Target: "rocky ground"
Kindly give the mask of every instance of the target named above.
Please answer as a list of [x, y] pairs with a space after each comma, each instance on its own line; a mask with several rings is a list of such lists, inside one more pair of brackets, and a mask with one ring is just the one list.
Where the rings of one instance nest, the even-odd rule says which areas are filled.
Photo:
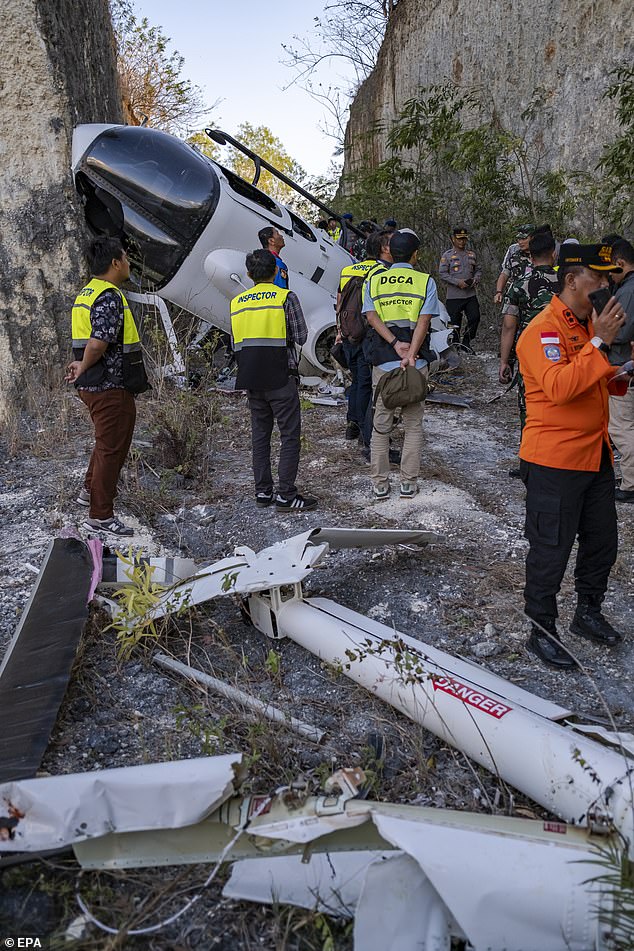
[[[231, 553], [237, 544], [257, 550], [314, 526], [424, 528], [437, 532], [443, 540], [422, 550], [398, 546], [376, 551], [332, 552], [305, 587], [443, 649], [474, 659], [517, 684], [578, 711], [606, 717], [605, 705], [623, 731], [634, 727], [633, 656], [634, 581], [630, 506], [619, 506], [621, 543], [605, 610], [626, 636], [623, 645], [609, 652], [567, 635], [585, 671], [563, 674], [550, 671], [524, 650], [525, 624], [521, 614], [525, 542], [522, 536], [524, 489], [507, 471], [516, 464], [517, 423], [514, 393], [487, 404], [499, 390], [493, 353], [465, 358], [463, 370], [441, 377], [438, 389], [472, 398], [471, 408], [427, 405], [421, 491], [414, 500], [372, 501], [367, 468], [356, 444], [344, 441], [345, 409], [305, 404], [300, 488], [320, 497], [320, 509], [304, 515], [284, 515], [254, 507], [249, 462], [249, 428], [243, 396], [205, 389], [180, 393], [165, 386], [139, 401], [140, 421], [119, 499], [121, 516], [136, 527], [132, 547], [151, 553], [185, 554], [204, 564]], [[502, 812], [541, 815], [538, 807], [499, 788], [495, 777], [469, 766], [465, 759], [294, 644], [270, 642], [242, 620], [235, 598], [227, 597], [178, 620], [161, 638], [160, 649], [277, 704], [327, 731], [322, 747], [265, 723], [254, 723], [238, 708], [154, 667], [151, 647], [137, 648], [128, 660], [118, 659], [115, 634], [97, 613], [90, 621], [41, 769], [50, 775], [240, 750], [251, 765], [251, 788], [263, 792], [303, 774], [316, 789], [335, 767], [360, 763], [373, 777], [372, 797], [465, 809], [481, 809], [488, 798]], [[8, 426], [0, 468], [0, 650], [9, 642], [50, 539], [66, 525], [80, 525], [84, 512], [74, 504], [91, 440], [83, 408], [72, 393], [33, 394], [32, 412]], [[349, 928], [300, 910], [260, 908], [220, 898], [221, 884], [212, 888], [188, 917], [150, 939], [111, 939], [89, 929], [75, 948], [317, 949], [350, 947]], [[133, 927], [151, 901], [151, 921], [172, 912], [206, 876], [208, 869], [190, 868], [86, 876], [83, 886], [96, 912], [118, 927]], [[61, 935], [76, 916], [73, 862], [59, 861], [5, 871], [0, 921]], [[560, 598], [562, 631], [566, 631], [575, 604], [570, 572]], [[384, 738], [384, 758], [376, 762], [376, 735]]]

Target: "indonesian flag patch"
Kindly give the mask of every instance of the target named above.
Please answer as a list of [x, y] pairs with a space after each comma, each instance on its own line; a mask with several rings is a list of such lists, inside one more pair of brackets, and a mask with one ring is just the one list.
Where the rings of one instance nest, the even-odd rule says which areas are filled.
[[541, 332], [541, 344], [545, 346], [546, 345], [560, 345], [560, 338], [557, 332], [551, 331]]

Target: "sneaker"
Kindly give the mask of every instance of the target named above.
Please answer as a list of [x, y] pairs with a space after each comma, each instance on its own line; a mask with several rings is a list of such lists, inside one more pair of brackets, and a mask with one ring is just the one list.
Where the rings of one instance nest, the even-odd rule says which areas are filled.
[[319, 505], [317, 499], [309, 497], [303, 497], [300, 493], [291, 499], [286, 499], [278, 493], [275, 501], [276, 509], [282, 511], [308, 511], [316, 508]]
[[270, 493], [260, 492], [256, 493], [256, 505], [259, 507], [266, 507], [271, 505], [274, 500], [274, 496], [272, 490]]
[[88, 507], [90, 506], [91, 498], [90, 493], [83, 486], [76, 497], [76, 503], [83, 506]]
[[104, 519], [99, 519], [89, 518], [84, 522], [84, 526], [89, 529], [95, 531], [100, 531], [117, 536], [124, 537], [129, 537], [134, 535], [134, 530], [127, 526], [114, 516]]
[[390, 483], [384, 483], [373, 486], [373, 496], [376, 501], [381, 501], [387, 499], [390, 493]]
[[360, 428], [356, 421], [348, 421], [345, 431], [345, 440], [353, 440], [358, 438], [360, 434]]
[[400, 498], [413, 498], [417, 494], [418, 490], [418, 486], [416, 482], [408, 481], [403, 481], [400, 485]]

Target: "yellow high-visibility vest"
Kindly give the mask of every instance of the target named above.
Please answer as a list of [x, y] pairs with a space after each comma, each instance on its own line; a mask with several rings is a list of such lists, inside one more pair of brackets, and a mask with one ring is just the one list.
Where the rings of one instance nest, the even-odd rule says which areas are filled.
[[370, 270], [378, 263], [373, 258], [362, 262], [358, 262], [344, 267], [341, 272], [339, 286], [339, 291], [341, 292], [351, 277], [365, 277]]
[[369, 293], [378, 316], [385, 325], [404, 327], [414, 330], [426, 298], [429, 275], [415, 270], [410, 267], [400, 267], [396, 265], [386, 270], [374, 273], [369, 279]]
[[260, 283], [236, 296], [231, 302], [231, 327], [234, 349], [238, 352], [245, 347], [286, 347], [287, 332], [284, 305], [289, 290], [270, 283]]
[[123, 351], [128, 352], [140, 350], [141, 346], [139, 335], [130, 307], [124, 294], [115, 284], [94, 277], [79, 293], [76, 298], [72, 310], [72, 345], [75, 359], [81, 359], [85, 348], [92, 332], [92, 327], [90, 317], [92, 307], [99, 296], [106, 290], [113, 290], [120, 296], [123, 306], [124, 315], [123, 328]]

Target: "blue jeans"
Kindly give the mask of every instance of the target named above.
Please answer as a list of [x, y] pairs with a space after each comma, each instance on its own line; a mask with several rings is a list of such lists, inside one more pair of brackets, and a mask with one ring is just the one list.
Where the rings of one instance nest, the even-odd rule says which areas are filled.
[[348, 408], [347, 417], [349, 421], [353, 421], [357, 423], [363, 435], [364, 444], [369, 445], [371, 430], [371, 424], [366, 440], [366, 431], [367, 427], [366, 418], [368, 407], [371, 403], [372, 389], [372, 380], [371, 367], [364, 356], [362, 344], [354, 344], [344, 340], [343, 345], [352, 380], [348, 396]]

